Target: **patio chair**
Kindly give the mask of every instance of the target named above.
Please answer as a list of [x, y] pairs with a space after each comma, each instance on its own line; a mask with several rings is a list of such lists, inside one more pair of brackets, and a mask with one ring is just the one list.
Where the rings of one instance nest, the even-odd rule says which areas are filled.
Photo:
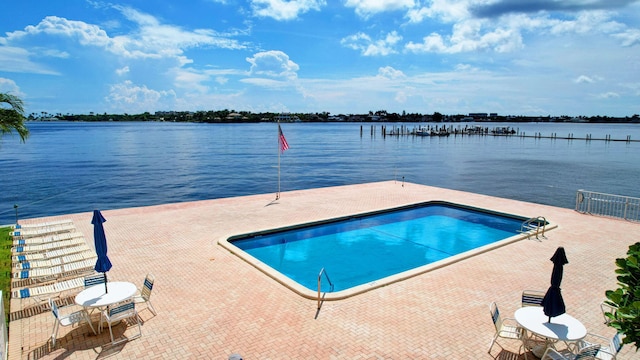
[[498, 307], [495, 302], [491, 302], [489, 307], [492, 321], [496, 331], [491, 341], [488, 353], [490, 354], [493, 347], [496, 343], [503, 349], [505, 348], [497, 342], [498, 338], [513, 340], [517, 340], [520, 344], [518, 351], [519, 355], [523, 346], [522, 337], [522, 330], [516, 324], [515, 320], [510, 318], [502, 318]]
[[556, 350], [552, 347], [548, 347], [541, 358], [541, 360], [545, 360], [549, 359], [554, 360], [562, 360], [597, 359], [596, 355], [600, 349], [600, 345], [596, 344], [592, 344], [590, 345], [582, 346], [575, 352], [569, 349]]
[[87, 288], [96, 285], [105, 283], [105, 278], [104, 274], [100, 273], [97, 273], [92, 275], [86, 276], [84, 278], [84, 287]]
[[525, 290], [522, 292], [521, 305], [522, 307], [529, 306], [542, 306], [542, 301], [545, 295], [545, 291], [531, 290]]
[[133, 299], [135, 303], [145, 303], [147, 307], [154, 315], [158, 315], [157, 314], [150, 300], [151, 292], [153, 288], [154, 282], [154, 276], [148, 273], [144, 281], [142, 289], [138, 289], [138, 293], [134, 297]]
[[52, 345], [55, 346], [58, 330], [60, 326], [68, 326], [81, 323], [81, 322], [86, 321], [89, 325], [94, 334], [97, 334], [91, 323], [89, 316], [85, 310], [79, 310], [66, 315], [61, 315], [59, 309], [53, 300], [49, 299], [50, 308], [53, 315], [55, 319], [54, 327], [53, 331], [51, 335]]
[[612, 314], [614, 317], [617, 309], [615, 306], [611, 305], [604, 301], [600, 303], [600, 307], [604, 318], [604, 323], [608, 325], [611, 321], [613, 319], [606, 315], [608, 313]]
[[621, 349], [623, 345], [621, 337], [621, 333], [617, 332], [612, 338], [608, 338], [597, 334], [589, 333], [581, 340], [580, 345], [583, 347], [591, 345], [599, 345], [599, 350], [594, 358], [604, 360], [615, 360], [617, 355]]
[[[99, 332], [101, 332], [103, 325], [103, 319], [108, 323], [111, 340], [113, 345], [126, 341], [141, 337], [142, 336], [141, 327], [137, 312], [135, 308], [135, 304], [131, 299], [109, 307], [104, 311], [102, 313], [99, 325]], [[129, 319], [135, 319], [138, 327], [138, 334], [131, 337], [124, 336], [124, 338], [116, 342], [113, 336], [112, 325], [115, 322]]]

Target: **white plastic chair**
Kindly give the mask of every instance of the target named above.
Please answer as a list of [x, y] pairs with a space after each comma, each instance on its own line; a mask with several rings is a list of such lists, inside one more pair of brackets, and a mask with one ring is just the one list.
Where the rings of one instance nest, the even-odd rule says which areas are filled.
[[54, 327], [53, 331], [51, 335], [52, 345], [55, 346], [56, 341], [57, 337], [57, 333], [60, 326], [68, 326], [80, 323], [86, 321], [89, 325], [94, 334], [97, 334], [91, 323], [89, 316], [85, 310], [81, 310], [73, 312], [67, 315], [61, 315], [59, 309], [53, 300], [49, 299], [50, 308], [53, 315], [55, 319]]
[[[117, 344], [126, 341], [141, 337], [142, 335], [140, 322], [135, 308], [135, 304], [132, 300], [128, 300], [109, 307], [102, 314], [99, 326], [99, 332], [101, 332], [103, 325], [103, 318], [108, 323], [112, 344]], [[116, 342], [113, 335], [112, 326], [114, 322], [127, 320], [131, 318], [135, 319], [138, 327], [138, 334], [131, 337], [125, 337], [123, 339]]]
[[531, 290], [524, 290], [522, 293], [521, 305], [524, 307], [527, 306], [542, 306], [541, 304], [543, 299], [545, 295], [545, 291]]
[[603, 301], [600, 305], [604, 320], [604, 323], [608, 325], [610, 323], [612, 319], [607, 316], [606, 313], [609, 313], [614, 315], [615, 316], [617, 309], [617, 308]]
[[502, 318], [497, 305], [495, 302], [490, 302], [490, 315], [496, 331], [491, 341], [488, 353], [490, 354], [495, 343], [503, 349], [505, 348], [497, 342], [497, 338], [516, 340], [521, 343], [517, 354], [520, 354], [522, 347], [522, 330], [516, 324], [515, 320], [510, 318]]
[[599, 345], [599, 350], [595, 357], [596, 359], [603, 360], [615, 360], [617, 355], [622, 348], [623, 344], [620, 333], [616, 333], [613, 337], [609, 338], [596, 334], [588, 333], [581, 341], [579, 345], [583, 347], [591, 345]]
[[154, 282], [154, 276], [151, 274], [147, 274], [143, 284], [142, 288], [138, 290], [138, 294], [135, 295], [133, 299], [135, 303], [139, 304], [142, 303], [146, 304], [147, 308], [154, 314], [152, 315], [157, 315], [157, 314], [150, 300], [151, 292], [153, 288]]
[[601, 346], [598, 344], [582, 345], [577, 352], [573, 352], [569, 349], [557, 350], [552, 347], [548, 347], [545, 352], [541, 358], [541, 360], [545, 360], [549, 359], [554, 360], [564, 360], [593, 359], [597, 359], [596, 355], [599, 351]]

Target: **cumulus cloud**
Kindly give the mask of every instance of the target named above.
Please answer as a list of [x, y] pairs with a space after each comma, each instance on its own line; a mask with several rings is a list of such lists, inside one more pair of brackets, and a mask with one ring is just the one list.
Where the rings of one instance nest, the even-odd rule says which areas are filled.
[[501, 0], [494, 2], [477, 4], [470, 6], [470, 11], [474, 16], [491, 18], [500, 16], [511, 13], [535, 13], [544, 11], [547, 12], [576, 12], [588, 10], [613, 9], [621, 8], [637, 2], [637, 0], [536, 0]]
[[116, 74], [120, 76], [127, 74], [130, 70], [128, 66], [124, 66], [123, 68], [117, 69], [116, 70]]
[[274, 78], [289, 79], [293, 79], [297, 78], [297, 71], [299, 70], [299, 66], [294, 62], [289, 59], [288, 55], [281, 51], [272, 50], [254, 54], [254, 56], [246, 59], [251, 65], [249, 72], [250, 75], [259, 76], [264, 76]]
[[395, 79], [406, 78], [405, 74], [401, 71], [394, 68], [390, 66], [387, 66], [379, 68], [378, 72], [378, 76], [381, 77], [389, 79]]
[[76, 40], [80, 45], [98, 47], [102, 48], [119, 56], [130, 58], [155, 58], [172, 57], [179, 58], [183, 64], [190, 62], [181, 55], [185, 49], [203, 46], [209, 46], [228, 49], [244, 49], [246, 46], [233, 39], [209, 29], [197, 29], [188, 31], [176, 26], [162, 24], [153, 16], [138, 11], [129, 7], [115, 6], [127, 19], [137, 24], [138, 30], [130, 34], [111, 37], [99, 26], [79, 21], [70, 20], [56, 16], [47, 16], [39, 24], [27, 26], [24, 30], [7, 33], [6, 41], [9, 42], [18, 40], [25, 37], [43, 34], [68, 38]]
[[391, 11], [411, 9], [415, 6], [414, 0], [347, 0], [344, 6], [355, 8], [355, 12], [360, 16], [366, 18], [374, 14]]
[[426, 53], [430, 52], [441, 53], [457, 53], [484, 50], [492, 50], [498, 52], [511, 52], [522, 48], [522, 38], [520, 32], [514, 29], [508, 28], [498, 28], [488, 31], [484, 31], [482, 22], [476, 21], [465, 21], [455, 25], [452, 34], [446, 38], [437, 33], [433, 33], [423, 38], [422, 43], [418, 43], [410, 42], [405, 45], [405, 50], [415, 53]]
[[299, 15], [313, 10], [318, 11], [327, 4], [325, 0], [253, 0], [251, 4], [252, 9], [255, 15], [261, 17], [269, 17], [281, 21], [296, 19]]
[[172, 91], [159, 91], [151, 89], [144, 85], [136, 85], [132, 82], [128, 80], [118, 84], [111, 85], [109, 94], [105, 99], [107, 102], [112, 104], [115, 109], [127, 109], [126, 111], [132, 112], [136, 111], [141, 112], [148, 111], [151, 109], [163, 108], [169, 100], [173, 101], [176, 94]]
[[395, 31], [388, 33], [383, 39], [374, 40], [369, 36], [361, 32], [346, 37], [341, 40], [341, 44], [346, 47], [355, 50], [360, 51], [363, 56], [385, 56], [397, 52], [394, 48], [403, 38]]
[[416, 7], [409, 9], [406, 15], [410, 23], [419, 23], [428, 18], [436, 18], [448, 23], [454, 22], [466, 19], [470, 17], [470, 14], [468, 10], [469, 4], [469, 0], [432, 0], [428, 6], [420, 7]]
[[0, 92], [5, 93], [9, 93], [22, 97], [24, 96], [17, 84], [13, 80], [5, 78], [0, 77]]

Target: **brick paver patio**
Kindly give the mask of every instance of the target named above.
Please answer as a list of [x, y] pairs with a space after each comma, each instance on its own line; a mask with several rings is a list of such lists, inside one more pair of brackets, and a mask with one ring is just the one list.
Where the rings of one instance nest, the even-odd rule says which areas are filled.
[[[497, 301], [503, 315], [511, 317], [520, 304], [520, 295], [523, 289], [547, 290], [553, 265], [549, 260], [558, 246], [565, 246], [569, 264], [565, 266], [562, 289], [568, 312], [582, 321], [590, 332], [612, 337], [614, 331], [603, 324], [599, 304], [604, 298], [604, 290], [616, 288], [614, 259], [626, 256], [627, 247], [638, 240], [639, 224], [580, 214], [572, 210], [396, 181], [285, 192], [277, 202], [272, 194], [103, 211], [112, 267], [108, 280], [130, 281], [140, 285], [148, 271], [156, 278], [152, 301], [158, 316], [140, 306], [143, 337], [111, 347], [108, 331], [95, 337], [87, 325], [60, 329], [56, 346], [51, 348], [49, 337], [54, 323], [49, 312], [10, 322], [9, 359], [95, 359], [108, 357], [146, 359], [227, 359], [230, 354], [240, 353], [245, 360], [266, 359], [491, 359], [487, 349], [494, 330], [487, 307], [491, 301]], [[559, 226], [541, 240], [525, 239], [433, 271], [343, 300], [325, 302], [317, 314], [315, 301], [300, 297], [219, 245], [218, 241], [233, 235], [387, 208], [431, 200], [442, 200], [530, 217], [543, 216]], [[92, 213], [84, 213], [28, 220], [22, 223], [70, 218], [93, 248]], [[500, 353], [496, 346], [491, 354], [505, 358], [518, 350], [517, 344], [503, 341], [508, 351]], [[11, 301], [12, 312], [29, 305], [34, 301], [15, 299]], [[632, 347], [626, 346], [618, 359], [629, 359], [637, 355]], [[122, 324], [114, 328], [116, 336], [122, 335], [126, 327]], [[130, 327], [124, 334], [135, 333]]]

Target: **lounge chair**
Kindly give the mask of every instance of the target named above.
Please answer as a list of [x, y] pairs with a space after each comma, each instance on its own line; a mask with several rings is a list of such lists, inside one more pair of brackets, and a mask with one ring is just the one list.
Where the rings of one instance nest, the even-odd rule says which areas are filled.
[[75, 237], [75, 238], [47, 243], [35, 245], [30, 245], [16, 246], [12, 247], [12, 254], [18, 255], [35, 252], [44, 252], [55, 249], [75, 246], [83, 244], [86, 244], [84, 237]]
[[17, 224], [12, 226], [13, 229], [31, 229], [46, 228], [55, 226], [68, 225], [73, 225], [73, 221], [70, 219], [62, 219], [60, 220], [56, 220], [47, 222], [39, 223], [27, 223]]
[[58, 282], [37, 286], [21, 288], [12, 290], [12, 298], [17, 299], [31, 298], [37, 301], [43, 301], [43, 296], [49, 297], [53, 294], [57, 294], [58, 297], [62, 292], [82, 288], [83, 284], [83, 277], [77, 277]]
[[22, 238], [35, 237], [49, 234], [53, 234], [65, 232], [75, 231], [76, 227], [72, 224], [65, 224], [59, 225], [39, 228], [34, 228], [16, 229], [8, 234], [16, 238]]
[[83, 237], [84, 235], [77, 231], [72, 231], [74, 232], [69, 232], [57, 234], [34, 237], [23, 239], [13, 239], [13, 245], [15, 246], [34, 245], [38, 245], [52, 242], [66, 240], [78, 237]]
[[30, 253], [15, 255], [12, 256], [12, 260], [14, 263], [34, 261], [40, 260], [51, 259], [71, 254], [83, 252], [92, 252], [95, 256], [95, 251], [89, 248], [85, 241], [85, 243], [74, 246], [59, 249], [49, 250], [44, 252], [34, 253]]

